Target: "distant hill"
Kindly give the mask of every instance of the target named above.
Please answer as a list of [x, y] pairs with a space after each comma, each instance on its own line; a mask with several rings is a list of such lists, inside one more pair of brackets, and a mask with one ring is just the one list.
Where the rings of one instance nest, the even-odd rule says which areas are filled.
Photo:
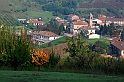
[[42, 11], [42, 10], [41, 6], [43, 6], [34, 0], [0, 0], [0, 21], [1, 21], [5, 22], [5, 20], [3, 21], [3, 15], [9, 16], [10, 15], [11, 16], [16, 20], [20, 18], [22, 19], [23, 18], [39, 18], [39, 17], [43, 19], [44, 21], [48, 21], [50, 19], [54, 17], [53, 15], [52, 17], [52, 12], [47, 12], [49, 11], [46, 12]]
[[[60, 1], [57, 3], [64, 1], [68, 1], [66, 0], [0, 0], [0, 14], [4, 14], [5, 16], [5, 14], [10, 15], [17, 20], [19, 18], [36, 18], [40, 17], [44, 19], [42, 20], [48, 21], [48, 19], [55, 17], [53, 16], [53, 12], [48, 11], [44, 11], [42, 10], [42, 6], [47, 4], [50, 3], [55, 3], [56, 1]], [[75, 12], [74, 13], [78, 15], [83, 17], [87, 17], [87, 16], [89, 13], [93, 13], [94, 15], [98, 15], [100, 10], [97, 9], [103, 8], [106, 10], [102, 12], [106, 12], [105, 14], [109, 15], [108, 14], [118, 17], [124, 17], [124, 0], [73, 0], [75, 1], [79, 4], [78, 8], [75, 8]], [[96, 10], [89, 10], [89, 9], [93, 8], [92, 9], [94, 8]], [[82, 9], [79, 12], [78, 11], [77, 13], [78, 9]], [[85, 9], [85, 10], [83, 9], [84, 7]], [[41, 3], [38, 2], [43, 2]], [[84, 16], [85, 14], [86, 16]], [[2, 20], [2, 17], [1, 18]]]
[[0, 12], [9, 11], [7, 12], [12, 11], [19, 9], [17, 10], [25, 8], [24, 4], [25, 5], [26, 4], [25, 0], [0, 0]]
[[124, 8], [124, 0], [95, 0], [91, 3], [83, 3], [78, 6], [81, 8], [109, 8], [120, 9]]
[[[90, 9], [96, 9], [94, 13], [92, 14], [98, 14], [96, 15], [101, 14], [103, 14], [108, 16], [123, 17], [124, 17], [124, 0], [94, 0], [90, 3], [83, 3], [83, 2], [79, 4], [79, 8], [85, 9], [84, 8], [87, 10]], [[104, 11], [99, 10], [101, 9], [104, 9]]]

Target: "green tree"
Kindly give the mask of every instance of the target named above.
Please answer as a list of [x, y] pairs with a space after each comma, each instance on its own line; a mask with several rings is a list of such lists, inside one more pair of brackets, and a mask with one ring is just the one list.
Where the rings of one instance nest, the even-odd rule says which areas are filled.
[[23, 29], [21, 32], [21, 35], [17, 35], [15, 30], [10, 30], [9, 27], [4, 26], [3, 28], [0, 28], [0, 42], [1, 40], [0, 45], [0, 52], [1, 52], [0, 54], [2, 54], [2, 58], [4, 60], [2, 60], [3, 62], [11, 65], [14, 69], [14, 70], [18, 70], [17, 69], [20, 65], [22, 68], [25, 64], [30, 63], [31, 59], [31, 52], [30, 52], [32, 48], [32, 43], [30, 39], [26, 37], [26, 33]]
[[68, 44], [67, 52], [71, 53], [70, 54], [70, 58], [72, 58], [75, 62], [76, 67], [82, 68], [80, 67], [86, 68], [90, 68], [91, 66], [91, 64], [95, 56], [96, 58], [97, 54], [96, 52], [93, 52], [88, 48], [89, 44], [88, 43], [83, 41], [82, 38], [81, 34], [80, 36], [79, 34], [78, 37], [74, 37], [67, 39], [67, 46]]
[[123, 30], [121, 33], [121, 39], [124, 40], [124, 27]]
[[109, 52], [109, 45], [102, 41], [96, 41], [93, 46], [92, 49], [92, 50], [97, 52], [101, 54]]
[[112, 23], [108, 26], [107, 33], [109, 36], [112, 36], [114, 33], [115, 28], [114, 23]]

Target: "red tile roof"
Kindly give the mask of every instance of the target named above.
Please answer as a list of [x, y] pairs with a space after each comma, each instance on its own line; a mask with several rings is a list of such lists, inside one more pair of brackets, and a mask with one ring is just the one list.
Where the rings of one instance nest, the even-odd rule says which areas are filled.
[[67, 15], [70, 17], [76, 16], [78, 15], [71, 14]]
[[122, 40], [119, 38], [115, 38], [111, 40], [110, 39], [110, 43], [112, 43]]
[[99, 20], [104, 21], [124, 21], [124, 18], [116, 18], [104, 17], [99, 17]]
[[45, 24], [43, 21], [33, 20], [32, 21], [33, 23], [44, 24]]
[[92, 28], [89, 26], [84, 26], [80, 27], [80, 29], [85, 30], [96, 30], [96, 28]]
[[124, 42], [122, 41], [116, 41], [118, 42], [111, 43], [111, 44], [120, 50], [124, 50]]
[[84, 21], [76, 21], [78, 22], [73, 22], [74, 25], [88, 25], [88, 23]]
[[52, 32], [46, 31], [39, 31], [41, 32], [34, 31], [33, 34], [39, 34], [43, 36], [52, 37], [57, 37], [60, 36]]

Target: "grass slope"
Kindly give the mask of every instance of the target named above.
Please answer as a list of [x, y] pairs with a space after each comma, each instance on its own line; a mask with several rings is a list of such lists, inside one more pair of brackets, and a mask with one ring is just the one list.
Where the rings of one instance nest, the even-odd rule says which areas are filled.
[[123, 77], [113, 76], [98, 75], [86, 74], [73, 73], [69, 73], [53, 72], [47, 72], [31, 71], [0, 71], [0, 82], [123, 82], [124, 80], [124, 78]]
[[[8, 14], [12, 16], [17, 19], [20, 18], [39, 18], [39, 17], [43, 18], [43, 19], [45, 22], [54, 17], [53, 15], [52, 17], [52, 12], [45, 12], [41, 10], [42, 5], [41, 5], [37, 3], [35, 3], [35, 6], [32, 1], [33, 0], [0, 0], [1, 4], [0, 2], [0, 13], [4, 14]], [[27, 11], [23, 11], [26, 9], [27, 9]]]
[[[55, 46], [56, 45], [65, 43], [65, 38], [67, 37], [63, 37], [59, 38], [50, 42], [51, 44], [51, 46]], [[44, 48], [48, 47], [48, 43], [44, 43], [46, 44], [42, 44], [40, 47]]]

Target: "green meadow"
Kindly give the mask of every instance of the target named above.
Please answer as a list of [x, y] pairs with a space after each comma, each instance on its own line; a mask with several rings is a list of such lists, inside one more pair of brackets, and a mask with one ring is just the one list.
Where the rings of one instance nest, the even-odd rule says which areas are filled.
[[49, 72], [33, 71], [0, 71], [0, 82], [123, 82], [124, 80], [124, 78], [123, 77], [113, 76], [98, 75], [88, 74], [74, 73], [70, 73], [54, 72]]
[[37, 11], [28, 11], [28, 16], [31, 17], [37, 18], [41, 17], [45, 22], [47, 22], [52, 18], [54, 18], [54, 16], [52, 16], [52, 12], [49, 12], [45, 11], [47, 12]]

